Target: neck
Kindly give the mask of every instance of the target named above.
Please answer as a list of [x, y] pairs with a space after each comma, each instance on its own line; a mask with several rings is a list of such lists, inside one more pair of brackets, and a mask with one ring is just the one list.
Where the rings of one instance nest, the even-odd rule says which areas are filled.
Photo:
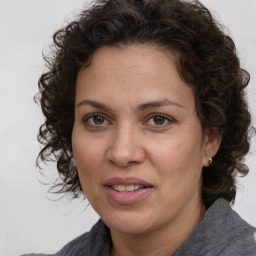
[[113, 247], [112, 251], [111, 256], [140, 256], [138, 255], [153, 256], [157, 255], [160, 256], [170, 256], [174, 254], [182, 244], [190, 235], [194, 230], [203, 218], [205, 214], [205, 208], [203, 204], [199, 204], [192, 212], [191, 209], [187, 209], [187, 211], [191, 211], [191, 214], [189, 214], [189, 218], [185, 217], [187, 213], [179, 215], [171, 224], [161, 227], [157, 230], [146, 232], [142, 234], [128, 234], [116, 231], [117, 230], [111, 230], [111, 234], [113, 243]]

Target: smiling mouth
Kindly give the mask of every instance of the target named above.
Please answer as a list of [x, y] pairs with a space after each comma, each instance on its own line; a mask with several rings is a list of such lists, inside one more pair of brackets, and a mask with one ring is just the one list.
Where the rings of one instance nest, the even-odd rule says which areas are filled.
[[111, 201], [120, 205], [132, 205], [138, 203], [142, 200], [150, 195], [153, 190], [154, 186], [151, 184], [141, 179], [134, 177], [127, 177], [123, 178], [119, 177], [115, 177], [107, 180], [104, 183], [108, 197]]
[[111, 185], [110, 187], [114, 189], [115, 191], [122, 192], [133, 192], [145, 187], [140, 185], [136, 185], [130, 184], [132, 185]]

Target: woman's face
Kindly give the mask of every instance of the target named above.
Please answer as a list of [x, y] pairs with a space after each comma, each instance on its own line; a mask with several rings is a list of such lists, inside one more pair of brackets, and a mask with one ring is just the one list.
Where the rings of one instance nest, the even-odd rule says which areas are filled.
[[173, 58], [154, 48], [138, 45], [127, 47], [123, 49], [103, 47], [94, 54], [91, 66], [80, 71], [77, 79], [75, 117], [72, 138], [73, 153], [76, 161], [80, 180], [83, 190], [90, 203], [103, 220], [112, 230], [131, 234], [148, 232], [184, 221], [200, 211], [203, 206], [201, 196], [201, 175], [202, 167], [208, 165], [208, 158], [214, 154], [214, 140], [210, 140], [208, 134], [203, 134], [201, 125], [196, 113], [193, 91], [179, 76]]

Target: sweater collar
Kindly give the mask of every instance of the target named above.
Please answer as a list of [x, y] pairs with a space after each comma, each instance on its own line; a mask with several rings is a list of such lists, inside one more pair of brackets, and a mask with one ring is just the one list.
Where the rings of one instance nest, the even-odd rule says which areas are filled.
[[181, 246], [173, 256], [196, 255], [212, 255], [211, 252], [213, 251], [218, 255], [229, 242], [233, 240], [236, 235], [237, 226], [241, 225], [241, 221], [243, 221], [236, 212], [233, 211], [228, 201], [224, 199], [217, 199], [214, 203], [206, 212], [204, 219], [199, 223], [197, 227], [192, 233], [189, 237]]
[[[180, 247], [174, 255], [175, 256], [184, 256], [188, 255], [192, 256], [209, 255], [214, 251], [215, 255], [219, 255], [226, 245], [230, 243], [238, 234], [239, 230], [241, 230], [241, 226], [248, 225], [245, 221], [241, 219], [239, 215], [234, 211], [232, 209], [228, 201], [224, 199], [217, 199], [214, 203], [206, 212], [203, 220], [199, 223], [197, 227], [188, 238]], [[89, 248], [90, 255], [104, 256], [108, 256], [111, 254], [112, 242], [109, 228], [104, 223], [100, 219], [91, 231], [91, 235], [89, 239], [91, 240]]]

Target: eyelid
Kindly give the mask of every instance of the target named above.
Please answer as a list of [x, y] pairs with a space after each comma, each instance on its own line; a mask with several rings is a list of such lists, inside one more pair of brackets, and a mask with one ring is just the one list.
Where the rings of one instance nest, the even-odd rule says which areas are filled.
[[[107, 122], [111, 123], [110, 119], [109, 121], [110, 118], [104, 114], [99, 112], [95, 112], [85, 115], [82, 119], [82, 121], [84, 124], [89, 122], [86, 122], [91, 118], [97, 116], [102, 116]], [[94, 126], [92, 125], [88, 124], [91, 126]], [[102, 125], [97, 125], [100, 126]], [[97, 126], [96, 124], [95, 126]]]
[[[158, 116], [160, 116], [166, 118], [166, 120], [170, 123], [176, 123], [177, 121], [173, 118], [168, 115], [161, 113], [152, 113], [146, 117], [146, 121], [144, 123], [148, 122], [151, 118]], [[162, 127], [165, 126], [167, 125], [162, 125]], [[159, 127], [161, 127], [160, 124]]]
[[[106, 115], [102, 113], [98, 112], [95, 112], [88, 114], [83, 117], [82, 120], [83, 123], [93, 127], [93, 126], [98, 127], [106, 125], [107, 124], [97, 125], [91, 125], [88, 121], [89, 119], [94, 117], [97, 116], [102, 116], [108, 123], [112, 124], [112, 122], [110, 118]], [[148, 115], [145, 119], [147, 120], [142, 123], [146, 125], [147, 125], [147, 122], [152, 118], [157, 117], [155, 116], [160, 116], [166, 119], [168, 122], [168, 124], [162, 125], [159, 125], [158, 128], [160, 128], [168, 125], [169, 124], [173, 123], [177, 123], [177, 121], [172, 117], [166, 114], [160, 113], [156, 112], [158, 113], [152, 113]], [[151, 126], [153, 126], [152, 124]], [[155, 126], [157, 126], [156, 124]]]

